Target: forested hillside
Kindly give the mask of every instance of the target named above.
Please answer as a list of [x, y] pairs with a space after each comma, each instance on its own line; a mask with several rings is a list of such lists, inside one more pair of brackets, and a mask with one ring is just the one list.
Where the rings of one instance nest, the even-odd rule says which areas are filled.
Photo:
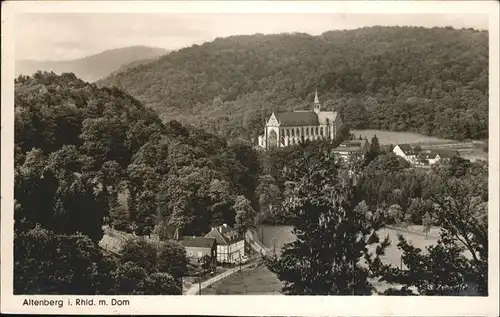
[[372, 27], [353, 30], [326, 32], [319, 36], [304, 34], [290, 34], [239, 36], [217, 39], [212, 42], [181, 49], [152, 62], [111, 76], [98, 83], [102, 85], [119, 87], [160, 113], [162, 119], [193, 123], [210, 131], [233, 137], [253, 138], [260, 132], [264, 121], [272, 110], [292, 109], [312, 101], [312, 95], [317, 87], [321, 99], [328, 107], [337, 109], [352, 127], [409, 131], [453, 139], [479, 139], [488, 138], [488, 32], [469, 29], [401, 27]]
[[[105, 293], [134, 294], [151, 292], [172, 294], [181, 292], [170, 279], [182, 277], [185, 272], [162, 270], [153, 266], [144, 267], [123, 256], [118, 259], [118, 263], [107, 261], [97, 244], [103, 236], [103, 224], [143, 236], [155, 232], [164, 238], [170, 238], [176, 228], [184, 235], [207, 233], [211, 227], [225, 223], [234, 224], [239, 205], [249, 206], [256, 201], [254, 195], [259, 169], [256, 153], [248, 146], [235, 144], [228, 145], [225, 140], [198, 129], [184, 126], [175, 121], [164, 124], [152, 110], [146, 108], [134, 98], [116, 89], [101, 88], [83, 81], [71, 74], [37, 73], [32, 77], [21, 76], [16, 79], [15, 92], [15, 293], [41, 293], [86, 294]], [[165, 268], [167, 261], [178, 261], [171, 256], [177, 251], [164, 251], [169, 258], [158, 265]], [[131, 274], [138, 284], [133, 287], [129, 285], [127, 274]], [[166, 245], [167, 249], [179, 250], [175, 243]], [[157, 290], [152, 285], [159, 282], [165, 289]], [[126, 197], [126, 203], [119, 202], [120, 194]], [[186, 258], [182, 247], [178, 256]]]
[[[456, 295], [463, 291], [468, 283], [475, 286], [479, 295], [487, 295], [487, 248], [488, 164], [480, 161], [472, 163], [459, 157], [437, 164], [428, 171], [409, 169], [406, 161], [393, 154], [382, 151], [376, 136], [372, 138], [369, 151], [364, 158], [355, 156], [348, 160], [335, 160], [331, 150], [349, 135], [346, 127], [335, 141], [306, 141], [290, 147], [258, 152], [249, 145], [238, 143], [174, 121], [162, 122], [158, 115], [122, 90], [98, 87], [80, 80], [73, 74], [37, 73], [33, 77], [21, 76], [15, 80], [14, 294], [182, 294], [181, 280], [198, 264], [189, 263], [185, 250], [174, 238], [177, 230], [180, 235], [203, 235], [212, 227], [227, 223], [242, 234], [260, 222], [293, 224], [303, 239], [286, 247], [284, 261], [266, 259], [268, 266], [286, 285], [284, 292], [290, 294], [319, 294], [324, 295], [369, 294], [368, 270], [352, 263], [362, 256], [367, 245], [377, 244], [375, 255], [381, 255], [387, 243], [371, 231], [386, 225], [422, 224], [426, 229], [433, 225], [441, 228], [443, 240], [423, 253], [401, 238], [398, 245], [403, 252], [402, 261], [409, 269], [391, 267], [366, 254], [372, 276], [416, 288], [423, 295]], [[135, 239], [125, 242], [121, 251], [104, 250], [100, 246], [105, 226], [143, 236], [156, 233], [160, 240]], [[303, 257], [304, 245], [316, 264], [312, 266], [290, 265]], [[303, 274], [316, 277], [303, 282]], [[473, 258], [462, 255], [466, 248]], [[370, 240], [359, 239], [359, 233]], [[396, 294], [407, 293], [407, 287]]]
[[97, 54], [73, 60], [57, 61], [23, 60], [16, 61], [15, 70], [16, 76], [21, 75], [26, 75], [30, 76], [39, 71], [52, 71], [58, 74], [67, 73], [73, 73], [85, 81], [96, 81], [112, 74], [113, 72], [133, 66], [152, 61], [162, 55], [169, 52], [161, 48], [141, 46], [127, 47], [107, 50]]

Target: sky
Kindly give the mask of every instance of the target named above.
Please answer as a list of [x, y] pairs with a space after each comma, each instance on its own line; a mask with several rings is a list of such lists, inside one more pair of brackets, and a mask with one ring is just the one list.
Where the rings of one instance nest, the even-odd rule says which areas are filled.
[[269, 13], [265, 14], [243, 14], [239, 13], [229, 14], [166, 14], [144, 13], [136, 14], [60, 13], [56, 14], [38, 13], [16, 15], [15, 23], [15, 51], [16, 59], [58, 60], [70, 60], [96, 54], [108, 49], [139, 45], [158, 47], [173, 50], [210, 41], [216, 38], [242, 34], [299, 32], [317, 35], [329, 30], [350, 29], [376, 25], [393, 26], [422, 26], [426, 27], [449, 26], [460, 28], [488, 29], [488, 16], [477, 14], [339, 14], [332, 13], [284, 14]]

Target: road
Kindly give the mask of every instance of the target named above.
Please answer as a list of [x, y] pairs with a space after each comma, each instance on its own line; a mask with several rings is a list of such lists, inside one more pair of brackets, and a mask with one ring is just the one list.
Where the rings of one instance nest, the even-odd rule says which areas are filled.
[[[182, 294], [186, 295], [198, 295], [201, 287], [201, 290], [231, 275], [240, 270], [239, 266], [236, 267], [231, 269], [213, 277], [203, 282], [201, 282], [201, 286], [197, 283], [193, 285]], [[248, 230], [245, 235], [245, 239], [248, 244], [257, 254], [266, 254], [270, 251], [257, 239], [254, 239], [255, 233]], [[253, 261], [249, 261], [251, 262], [241, 266], [242, 270], [251, 266], [256, 263]]]
[[[231, 275], [240, 270], [239, 266], [236, 267], [231, 269], [213, 277], [201, 283], [201, 286], [197, 283], [192, 285], [185, 293], [184, 291], [184, 295], [198, 295], [199, 293], [200, 288], [202, 290], [211, 285]], [[253, 262], [241, 266], [242, 270], [256, 264]]]

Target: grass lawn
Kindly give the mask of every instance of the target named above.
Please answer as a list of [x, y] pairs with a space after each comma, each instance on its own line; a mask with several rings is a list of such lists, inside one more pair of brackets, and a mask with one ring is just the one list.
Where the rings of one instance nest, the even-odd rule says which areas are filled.
[[374, 134], [376, 134], [380, 144], [383, 145], [395, 144], [408, 143], [430, 143], [434, 144], [445, 143], [453, 142], [453, 140], [449, 140], [436, 137], [432, 137], [412, 132], [399, 132], [380, 130], [352, 130], [351, 132], [357, 137], [361, 136], [369, 139], [370, 141]]
[[257, 266], [259, 267], [246, 269], [241, 272], [237, 272], [218, 282], [206, 288], [202, 291], [202, 295], [221, 295], [225, 294], [236, 295], [261, 295], [265, 294], [269, 295], [276, 294], [280, 294], [282, 287], [282, 283], [277, 279], [276, 275], [263, 266]]
[[[436, 234], [432, 234], [426, 238], [425, 235], [418, 233], [411, 233], [399, 231], [399, 230], [385, 228], [378, 231], [379, 238], [382, 240], [388, 235], [391, 241], [391, 245], [385, 250], [385, 255], [381, 256], [382, 263], [389, 264], [400, 267], [401, 263], [401, 258], [402, 252], [397, 246], [399, 240], [397, 235], [402, 234], [406, 238], [408, 242], [424, 251], [426, 246], [430, 246], [436, 244], [438, 239]], [[406, 268], [404, 264], [402, 268]], [[438, 231], [435, 228], [434, 231]], [[416, 230], [418, 232], [422, 230]]]
[[[274, 294], [280, 294], [283, 285], [277, 278], [274, 273], [270, 272], [265, 266], [259, 266], [256, 268], [251, 268], [234, 274], [220, 281], [205, 289], [202, 293], [206, 295], [220, 295], [225, 294], [238, 295], [253, 294], [251, 295]], [[263, 244], [270, 248], [274, 245], [276, 249], [276, 253], [280, 253], [281, 247], [288, 242], [293, 241], [294, 237], [291, 232], [292, 226], [260, 226], [257, 230], [260, 239], [262, 234], [264, 235]], [[401, 251], [397, 247], [397, 235], [401, 232], [393, 229], [383, 229], [378, 232], [381, 239], [388, 234], [392, 242], [391, 246], [386, 249], [386, 254], [381, 258], [385, 263], [389, 263], [395, 266], [400, 266]], [[436, 230], [435, 228], [428, 238], [418, 232], [422, 228], [413, 228], [416, 233], [409, 233], [403, 232], [403, 235], [416, 246], [423, 249], [429, 245], [435, 244], [437, 240], [435, 236]], [[375, 282], [374, 285], [379, 290], [383, 290], [389, 286], [382, 283]]]

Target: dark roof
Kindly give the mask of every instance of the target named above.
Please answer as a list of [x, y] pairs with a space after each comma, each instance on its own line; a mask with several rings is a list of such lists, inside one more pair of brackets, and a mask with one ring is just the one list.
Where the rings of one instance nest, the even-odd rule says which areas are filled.
[[318, 116], [315, 112], [307, 111], [301, 112], [303, 111], [295, 111], [293, 112], [287, 112], [275, 113], [276, 118], [282, 127], [293, 126], [312, 126], [319, 125]]
[[342, 147], [342, 145], [347, 146], [365, 146], [368, 141], [366, 139], [363, 139], [359, 140], [349, 140], [345, 141], [340, 144]]
[[186, 237], [182, 237], [182, 239], [180, 242], [183, 246], [188, 247], [209, 248], [211, 249], [214, 245], [216, 241], [217, 240], [213, 238], [201, 237], [194, 237], [184, 236]]
[[361, 148], [357, 146], [341, 147], [340, 146], [336, 148], [335, 147], [334, 152], [357, 152], [361, 151]]
[[402, 151], [406, 154], [414, 154], [415, 152], [413, 147], [409, 144], [397, 144]]
[[229, 226], [227, 225], [223, 225], [218, 227], [213, 228], [210, 232], [205, 235], [206, 238], [213, 238], [216, 240], [217, 244], [226, 245], [230, 244], [236, 241], [240, 241], [242, 238], [239, 233]]
[[363, 139], [364, 140], [350, 140], [342, 142], [339, 146], [334, 149], [335, 152], [352, 152], [361, 151], [366, 144], [367, 144], [367, 140]]

